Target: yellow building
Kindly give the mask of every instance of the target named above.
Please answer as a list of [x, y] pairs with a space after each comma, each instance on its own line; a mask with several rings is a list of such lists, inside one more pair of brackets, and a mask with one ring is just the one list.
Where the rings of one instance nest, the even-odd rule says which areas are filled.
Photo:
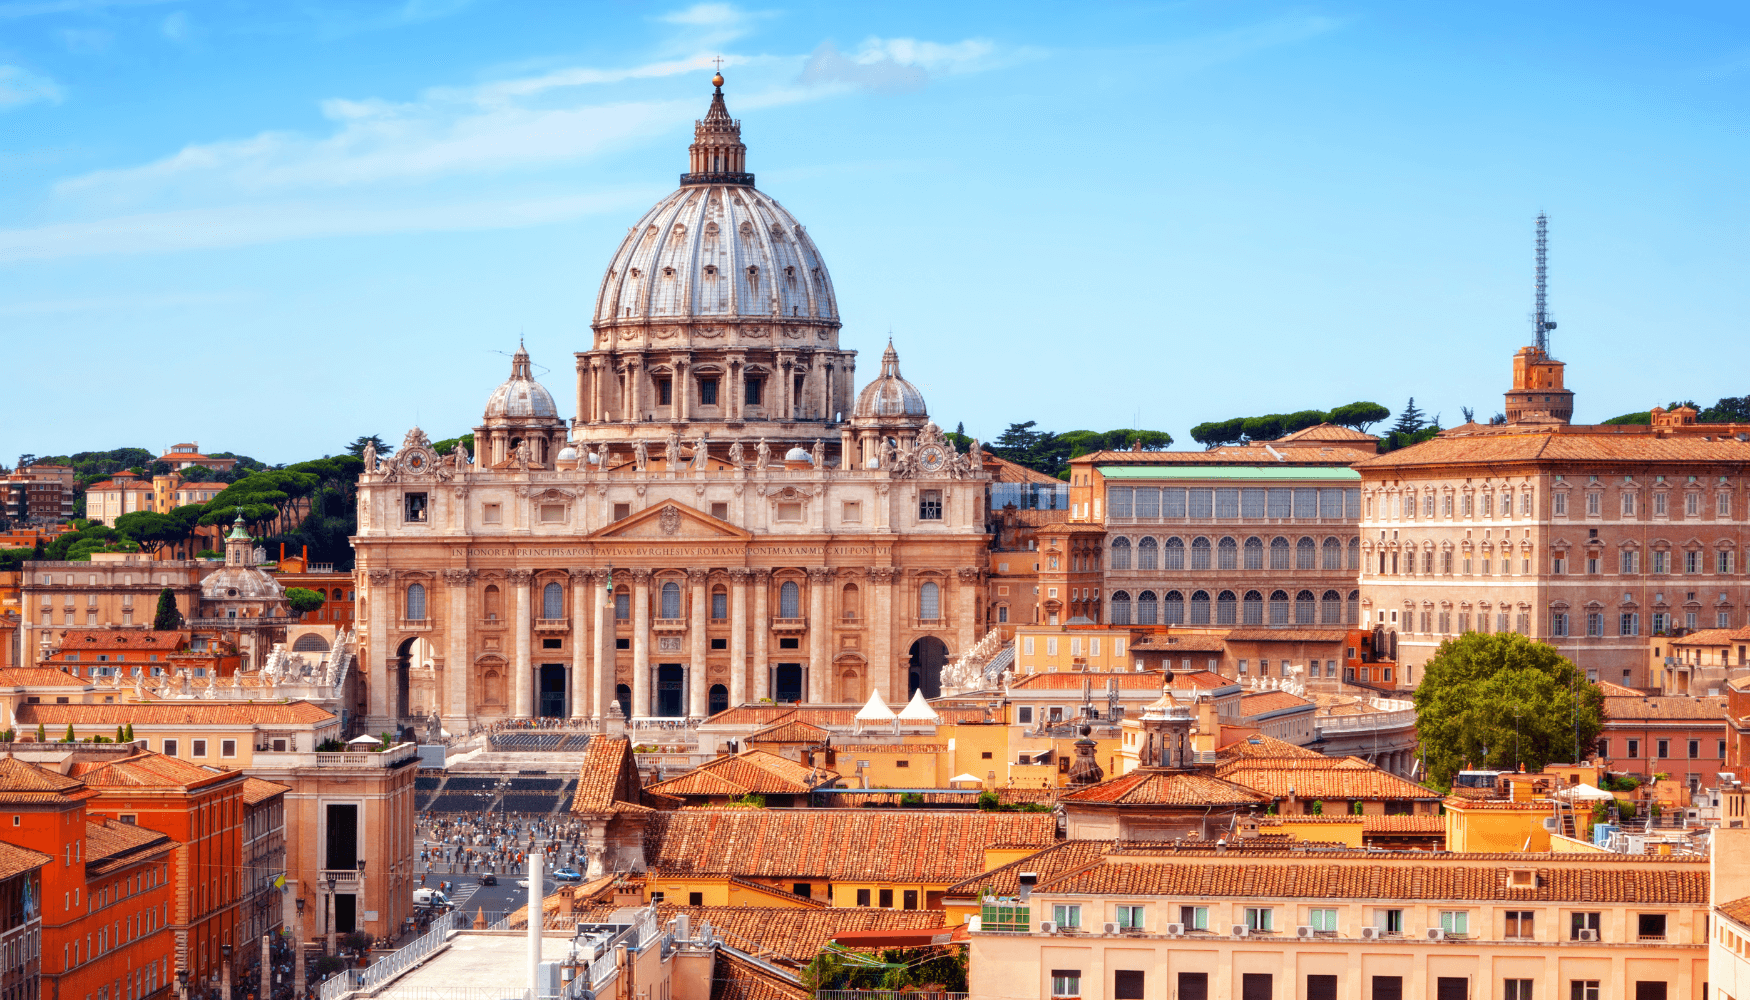
[[1062, 626], [1022, 625], [1015, 628], [1017, 646], [1016, 665], [1018, 674], [1082, 671], [1107, 672], [1130, 670], [1126, 649], [1131, 636], [1129, 629], [1078, 628], [1073, 631]]
[[341, 719], [310, 702], [272, 703], [244, 703], [195, 700], [144, 703], [126, 701], [109, 704], [43, 704], [26, 702], [13, 707], [20, 734], [31, 734], [40, 724], [48, 741], [62, 740], [70, 724], [78, 741], [97, 736], [114, 738], [118, 727], [132, 726], [135, 739], [145, 741], [148, 749], [192, 763], [228, 769], [263, 767], [290, 754], [313, 752], [322, 741], [341, 737]]

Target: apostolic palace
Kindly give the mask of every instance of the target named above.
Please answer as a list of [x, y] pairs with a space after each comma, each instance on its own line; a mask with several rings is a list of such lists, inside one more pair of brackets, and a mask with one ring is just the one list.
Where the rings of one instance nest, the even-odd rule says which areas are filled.
[[627, 718], [698, 718], [747, 702], [855, 703], [879, 689], [886, 698], [939, 694], [941, 666], [983, 635], [984, 469], [943, 438], [889, 344], [875, 379], [854, 392], [855, 352], [840, 347], [841, 320], [825, 260], [802, 224], [753, 182], [738, 122], [727, 114], [720, 77], [679, 186], [631, 226], [601, 279], [588, 348], [576, 353], [576, 415], [568, 424], [520, 348], [503, 383], [488, 396], [472, 462], [462, 448], [440, 457], [417, 427], [389, 459], [366, 452], [356, 546], [371, 732], [407, 719], [411, 653], [419, 639], [430, 644], [438, 710], [447, 728], [465, 732], [470, 719], [497, 717], [603, 717], [614, 701]]

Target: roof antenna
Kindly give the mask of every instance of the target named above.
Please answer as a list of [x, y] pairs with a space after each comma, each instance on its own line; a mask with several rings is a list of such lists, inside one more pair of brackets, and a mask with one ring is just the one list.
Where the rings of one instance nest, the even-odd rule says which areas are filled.
[[1539, 352], [1546, 357], [1550, 356], [1547, 331], [1555, 329], [1557, 325], [1548, 315], [1546, 298], [1547, 294], [1547, 215], [1540, 211], [1536, 221], [1535, 333], [1535, 345]]

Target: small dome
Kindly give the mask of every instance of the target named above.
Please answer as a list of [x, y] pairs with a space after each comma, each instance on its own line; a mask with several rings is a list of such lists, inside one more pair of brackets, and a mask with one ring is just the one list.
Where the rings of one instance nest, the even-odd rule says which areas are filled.
[[900, 376], [897, 354], [890, 342], [883, 355], [880, 375], [861, 390], [852, 416], [857, 418], [890, 417], [923, 417], [927, 415], [924, 399], [915, 387]]
[[557, 453], [557, 461], [576, 461], [578, 458], [578, 454], [575, 448], [570, 446], [566, 446]]
[[558, 419], [558, 410], [550, 393], [531, 377], [529, 357], [521, 345], [513, 357], [511, 376], [494, 391], [487, 403], [484, 416], [488, 422], [496, 418], [532, 418]]
[[802, 461], [812, 463], [812, 458], [809, 452], [799, 446], [790, 449], [785, 455], [784, 460], [787, 462]]

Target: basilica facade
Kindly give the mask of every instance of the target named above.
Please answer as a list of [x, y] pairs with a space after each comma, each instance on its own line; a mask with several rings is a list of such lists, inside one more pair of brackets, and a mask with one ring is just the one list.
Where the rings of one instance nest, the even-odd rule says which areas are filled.
[[567, 423], [519, 348], [506, 379], [488, 398], [471, 462], [463, 448], [441, 457], [416, 427], [387, 460], [368, 453], [359, 491], [358, 610], [371, 729], [410, 722], [409, 683], [416, 648], [428, 648], [435, 710], [453, 732], [484, 718], [698, 718], [751, 701], [859, 704], [875, 689], [888, 699], [939, 693], [943, 665], [983, 636], [986, 471], [943, 438], [889, 343], [876, 378], [855, 392], [855, 352], [840, 348], [837, 302], [822, 255], [801, 223], [753, 182], [738, 121], [728, 116], [719, 75], [679, 187], [631, 227], [600, 281], [589, 348], [576, 354], [576, 416]]

